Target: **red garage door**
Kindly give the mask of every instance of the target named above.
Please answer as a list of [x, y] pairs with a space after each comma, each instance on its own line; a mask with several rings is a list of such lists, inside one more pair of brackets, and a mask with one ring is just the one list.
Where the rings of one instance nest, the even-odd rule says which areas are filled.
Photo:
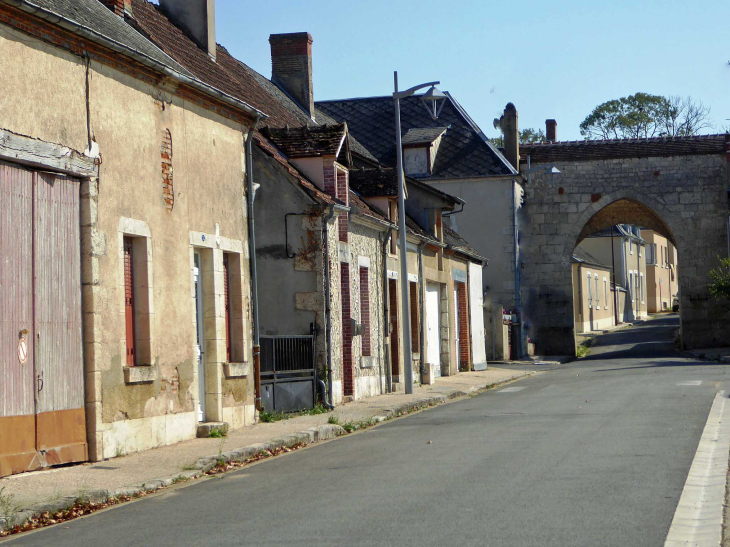
[[52, 465], [87, 460], [84, 403], [81, 316], [79, 211], [79, 182], [71, 177], [31, 171], [18, 166], [0, 162], [0, 313], [0, 476]]

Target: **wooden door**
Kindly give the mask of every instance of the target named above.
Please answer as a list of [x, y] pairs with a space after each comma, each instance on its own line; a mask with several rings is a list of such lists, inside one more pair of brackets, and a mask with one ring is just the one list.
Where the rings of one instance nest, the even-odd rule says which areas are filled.
[[84, 401], [81, 317], [79, 210], [79, 183], [62, 175], [33, 172], [14, 165], [0, 163], [0, 205], [3, 215], [0, 225], [0, 319], [0, 428], [0, 476], [53, 465], [87, 460]]
[[440, 288], [439, 284], [433, 283], [427, 283], [426, 301], [427, 353], [427, 363], [434, 366], [434, 377], [441, 377], [441, 338], [440, 297]]
[[37, 447], [42, 466], [87, 460], [82, 343], [79, 203], [79, 182], [67, 176], [36, 172], [34, 190], [34, 267], [35, 277], [34, 298], [36, 390], [37, 405], [36, 410]]
[[[32, 224], [33, 202], [33, 172], [0, 162], [0, 269], [0, 423], [0, 477], [38, 467], [36, 462], [35, 413], [35, 385], [33, 341], [33, 251]], [[21, 338], [25, 339], [26, 354], [23, 361], [18, 352]]]
[[399, 328], [398, 313], [397, 280], [393, 279], [389, 279], [389, 302], [390, 324], [390, 347], [391, 369], [391, 373], [393, 377], [399, 377], [399, 336], [400, 332]]

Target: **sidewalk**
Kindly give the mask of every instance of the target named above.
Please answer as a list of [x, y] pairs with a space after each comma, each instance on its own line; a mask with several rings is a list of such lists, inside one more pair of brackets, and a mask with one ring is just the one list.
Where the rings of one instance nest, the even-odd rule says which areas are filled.
[[367, 421], [375, 418], [380, 421], [410, 410], [415, 406], [424, 406], [445, 402], [449, 399], [473, 393], [493, 385], [532, 375], [535, 371], [490, 368], [486, 371], [462, 373], [455, 376], [439, 378], [433, 386], [417, 387], [412, 395], [388, 394], [357, 401], [336, 407], [333, 411], [319, 415], [304, 415], [273, 423], [260, 423], [233, 431], [225, 438], [194, 439], [173, 445], [99, 462], [16, 475], [0, 479], [0, 488], [3, 497], [11, 500], [15, 509], [22, 511], [18, 518], [26, 518], [41, 511], [55, 511], [71, 504], [78, 498], [92, 498], [101, 499], [172, 484], [177, 477], [191, 478], [201, 475], [220, 456], [236, 459], [245, 459], [263, 449], [294, 444], [292, 440], [308, 443], [335, 437], [344, 431], [339, 425], [328, 425], [329, 416], [337, 416], [339, 423]]
[[709, 348], [703, 349], [685, 350], [690, 354], [699, 359], [715, 361], [726, 363], [730, 363], [730, 347], [723, 348]]

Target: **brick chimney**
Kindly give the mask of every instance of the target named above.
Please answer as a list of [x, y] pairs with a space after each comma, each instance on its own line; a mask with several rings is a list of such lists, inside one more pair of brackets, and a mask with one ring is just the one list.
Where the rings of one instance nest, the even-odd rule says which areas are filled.
[[501, 126], [504, 137], [504, 156], [512, 165], [515, 169], [519, 171], [519, 139], [518, 114], [514, 104], [510, 102], [506, 105], [501, 122]]
[[181, 29], [215, 60], [216, 54], [215, 9], [215, 0], [160, 0], [160, 6], [172, 23]]
[[546, 125], [546, 140], [550, 142], [556, 142], [556, 133], [557, 123], [555, 119], [547, 119], [545, 123]]
[[312, 36], [306, 32], [299, 33], [271, 34], [269, 40], [271, 49], [272, 69], [272, 81], [282, 87], [313, 119], [314, 115], [313, 87], [312, 82]]
[[118, 16], [123, 17], [125, 14], [131, 17], [132, 13], [132, 0], [101, 0], [102, 5], [103, 4]]

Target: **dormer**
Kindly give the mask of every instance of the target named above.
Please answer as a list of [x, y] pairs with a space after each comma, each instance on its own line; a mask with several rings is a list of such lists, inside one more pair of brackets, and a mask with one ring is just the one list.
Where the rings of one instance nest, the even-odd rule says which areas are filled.
[[340, 177], [347, 178], [347, 172], [352, 163], [351, 154], [347, 137], [347, 125], [345, 123], [332, 125], [273, 128], [265, 127], [262, 132], [287, 158], [298, 169], [320, 188], [345, 202], [347, 201], [347, 188], [341, 188]]
[[435, 127], [433, 128], [413, 128], [409, 129], [402, 139], [404, 172], [408, 175], [416, 177], [427, 177], [431, 175], [441, 141], [442, 137], [449, 127]]

